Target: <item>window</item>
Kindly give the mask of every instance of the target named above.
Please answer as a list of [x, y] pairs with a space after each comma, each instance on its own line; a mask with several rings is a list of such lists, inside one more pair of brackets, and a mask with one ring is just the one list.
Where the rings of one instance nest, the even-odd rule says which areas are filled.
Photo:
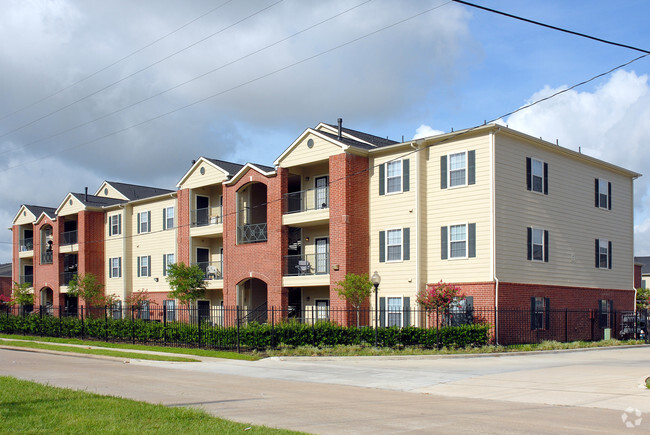
[[137, 277], [147, 277], [151, 276], [151, 256], [143, 256], [141, 257], [137, 257]]
[[473, 296], [467, 296], [461, 300], [455, 299], [451, 304], [449, 310], [446, 324], [450, 326], [455, 326], [470, 325], [474, 323], [473, 308], [474, 310], [473, 301]]
[[175, 208], [173, 207], [168, 207], [163, 209], [163, 230], [172, 229], [174, 228], [174, 212]]
[[379, 165], [379, 195], [385, 195], [385, 194], [405, 192], [409, 191], [409, 174], [410, 170], [409, 163], [409, 159], [404, 159], [400, 160], [392, 161]]
[[112, 318], [115, 320], [118, 320], [122, 318], [122, 301], [118, 300], [111, 305]]
[[476, 257], [476, 223], [460, 224], [441, 227], [441, 260], [454, 259], [471, 258]]
[[383, 327], [389, 326], [402, 327], [410, 325], [410, 297], [390, 296], [379, 298], [380, 305], [379, 308], [380, 312], [379, 317], [380, 326]]
[[121, 257], [118, 257], [114, 258], [109, 258], [109, 278], [120, 278], [121, 276]]
[[395, 229], [379, 232], [379, 240], [380, 244], [379, 249], [379, 262], [394, 261], [405, 261], [410, 259], [410, 228], [403, 228], [401, 229]]
[[109, 216], [109, 236], [118, 235], [122, 234], [121, 233], [121, 214], [117, 214]]
[[606, 180], [602, 179], [595, 179], [595, 206], [599, 208], [611, 210], [611, 183]]
[[550, 317], [550, 299], [542, 297], [531, 297], [531, 330], [545, 330], [549, 329]]
[[175, 300], [164, 300], [163, 303], [164, 311], [166, 316], [166, 320], [169, 321], [175, 321], [175, 313], [176, 315], [175, 304], [176, 306]]
[[463, 186], [466, 185], [466, 152], [461, 152], [463, 153], [458, 153], [449, 155], [449, 187]]
[[598, 268], [608, 269], [612, 269], [612, 242], [604, 239], [595, 239], [595, 252], [596, 256], [595, 267]]
[[139, 312], [138, 317], [143, 320], [149, 320], [150, 318], [150, 303], [147, 299], [141, 302], [141, 303]]
[[549, 231], [528, 227], [528, 237], [527, 241], [528, 251], [528, 260], [544, 262], [549, 262]]
[[394, 161], [386, 163], [387, 176], [386, 179], [386, 193], [392, 193], [401, 192], [402, 176], [402, 164], [401, 160], [399, 161]]
[[151, 231], [151, 212], [149, 211], [144, 211], [146, 212], [141, 212], [137, 214], [138, 220], [137, 225], [138, 233], [147, 233]]
[[599, 300], [598, 305], [598, 324], [599, 328], [610, 328], [614, 326], [612, 324], [614, 319], [613, 312], [613, 300]]
[[316, 312], [316, 320], [322, 321], [326, 321], [329, 320], [329, 300], [315, 300]]
[[174, 264], [175, 262], [174, 254], [163, 254], [163, 276], [166, 276], [168, 267], [170, 264]]
[[387, 311], [386, 315], [387, 317], [386, 322], [388, 327], [394, 326], [401, 327], [402, 311], [402, 297], [387, 297]]
[[540, 160], [528, 157], [526, 161], [527, 190], [542, 193], [548, 195], [548, 164]]

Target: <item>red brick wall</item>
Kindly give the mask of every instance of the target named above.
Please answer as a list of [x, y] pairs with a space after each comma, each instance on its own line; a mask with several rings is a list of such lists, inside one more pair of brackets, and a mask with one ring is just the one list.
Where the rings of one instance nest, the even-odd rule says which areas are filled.
[[190, 204], [190, 193], [189, 189], [178, 190], [177, 202], [178, 206], [178, 219], [177, 248], [178, 262], [182, 262], [187, 265], [191, 264], [190, 247], [190, 221], [191, 217]]
[[[337, 282], [343, 280], [347, 273], [369, 273], [369, 175], [367, 170], [369, 163], [367, 158], [345, 153], [330, 157], [329, 162], [330, 184], [330, 305], [333, 310], [351, 308], [345, 300], [340, 298], [335, 290]], [[356, 322], [355, 317], [348, 320]], [[334, 270], [337, 265], [339, 270]]]
[[[45, 217], [36, 225], [34, 225], [34, 256], [33, 260], [34, 282], [35, 307], [40, 304], [40, 291], [46, 287], [53, 289], [53, 300], [57, 305], [60, 297], [59, 286], [60, 277], [59, 252], [59, 240], [60, 238], [58, 221], [52, 221], [49, 217]], [[53, 264], [41, 264], [41, 229], [47, 225], [51, 225], [53, 234]]]
[[[20, 230], [20, 226], [14, 224], [12, 227], [12, 281], [19, 282], [19, 277], [22, 272], [19, 267], [19, 246]], [[36, 235], [34, 232], [34, 244], [36, 241]]]
[[0, 277], [0, 295], [6, 296], [7, 297], [11, 297], [12, 289], [12, 278], [10, 277]]
[[79, 243], [78, 262], [78, 269], [80, 274], [84, 274], [91, 273], [96, 276], [100, 283], [105, 283], [104, 252], [104, 225], [105, 213], [97, 211], [82, 211], [78, 213], [78, 239]]
[[642, 265], [640, 264], [634, 264], [634, 286], [637, 290], [638, 289], [642, 287]]

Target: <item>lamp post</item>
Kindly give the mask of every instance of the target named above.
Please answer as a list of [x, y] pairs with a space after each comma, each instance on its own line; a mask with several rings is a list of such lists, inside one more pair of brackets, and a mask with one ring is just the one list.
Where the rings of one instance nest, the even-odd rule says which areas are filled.
[[377, 341], [378, 318], [378, 288], [381, 281], [381, 277], [376, 270], [371, 277], [371, 281], [374, 286], [375, 290], [375, 332], [374, 336], [375, 340], [375, 347], [377, 347], [378, 339]]

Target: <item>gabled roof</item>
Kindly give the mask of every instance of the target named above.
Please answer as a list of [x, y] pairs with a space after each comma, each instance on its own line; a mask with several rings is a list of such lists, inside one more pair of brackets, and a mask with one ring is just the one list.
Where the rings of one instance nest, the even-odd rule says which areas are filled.
[[124, 201], [126, 200], [97, 196], [83, 193], [79, 193], [69, 192], [56, 210], [57, 216], [61, 211], [61, 210], [71, 198], [76, 199], [80, 203], [84, 205], [84, 208], [98, 208], [125, 203], [128, 201]]
[[[370, 148], [376, 148], [398, 144], [399, 142], [355, 130], [343, 127], [341, 129], [343, 139], [349, 136], [351, 136], [355, 142], [364, 142], [370, 145]], [[332, 131], [327, 133], [338, 137], [338, 126], [324, 123], [320, 123], [316, 129], [328, 128]]]
[[642, 264], [642, 274], [650, 274], [650, 256], [635, 256], [634, 258], [634, 262], [637, 263]]
[[206, 163], [212, 166], [219, 171], [223, 173], [226, 178], [230, 178], [231, 177], [242, 169], [244, 165], [217, 159], [208, 158], [201, 156], [192, 165], [189, 170], [185, 173], [181, 179], [177, 184], [177, 188], [183, 185], [197, 167], [201, 165], [201, 163]]
[[[112, 181], [105, 181], [105, 183], [110, 185], [130, 201], [138, 200], [170, 193], [174, 193], [176, 191], [172, 190], [159, 188], [125, 183]], [[100, 185], [100, 189], [93, 196], [100, 194], [101, 187]]]
[[54, 219], [55, 215], [56, 209], [52, 207], [39, 206], [23, 204], [19, 209], [19, 210], [12, 221], [14, 224], [19, 217], [22, 211], [26, 210], [30, 212], [34, 217], [34, 222], [39, 218], [41, 214], [45, 213], [50, 219]]
[[227, 181], [224, 182], [224, 184], [233, 184], [237, 182], [249, 169], [252, 169], [267, 177], [276, 175], [275, 167], [272, 167], [250, 163], [246, 163], [240, 170], [240, 171]]

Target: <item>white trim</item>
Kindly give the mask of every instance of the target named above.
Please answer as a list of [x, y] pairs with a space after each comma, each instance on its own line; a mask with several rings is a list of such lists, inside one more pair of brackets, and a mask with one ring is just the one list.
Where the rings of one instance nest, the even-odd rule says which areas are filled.
[[192, 166], [183, 176], [180, 181], [175, 186], [180, 188], [180, 187], [192, 173], [196, 167], [202, 163], [205, 163], [213, 167], [224, 174], [226, 177], [230, 177], [232, 174], [212, 162], [204, 157], [200, 157]]
[[[339, 141], [328, 136], [317, 130], [319, 127], [323, 126], [331, 130], [331, 128], [325, 124], [321, 123], [316, 129], [308, 128], [293, 142], [282, 153], [274, 162], [274, 166], [280, 166], [282, 160], [298, 146], [306, 137], [309, 134], [315, 135], [319, 138], [338, 146], [343, 150], [347, 150], [349, 146]], [[368, 142], [363, 141], [356, 137], [345, 134], [345, 137], [353, 139], [356, 141], [367, 143]], [[338, 134], [337, 130], [330, 134]]]
[[[385, 229], [384, 238], [385, 236], [385, 263], [396, 263], [403, 262], [404, 254], [404, 235], [403, 226], [398, 228], [393, 228]], [[391, 231], [400, 231], [400, 258], [395, 260], [389, 260], [389, 255], [388, 233]], [[396, 245], [390, 245], [393, 246], [398, 246]]]
[[[121, 195], [123, 200], [128, 201], [129, 201], [129, 198], [128, 198], [121, 192], [116, 188], [110, 184], [111, 183], [105, 180], [99, 187], [93, 196], [100, 196], [99, 194], [101, 193], [104, 187], [104, 186], [108, 185], [109, 186], [113, 189], [120, 195]], [[116, 199], [121, 199], [119, 198], [114, 198], [104, 195], [103, 197], [107, 198]], [[143, 187], [145, 186], [140, 186]]]
[[[448, 240], [447, 243], [447, 260], [461, 260], [469, 258], [468, 256], [469, 238], [469, 224], [466, 222], [462, 223], [456, 223], [447, 225], [448, 230], [447, 233]], [[465, 226], [465, 256], [461, 257], [452, 257], [451, 254], [451, 242], [452, 244], [451, 235], [452, 232], [451, 229], [454, 226]]]
[[[544, 170], [544, 166], [547, 162], [543, 160], [531, 156], [531, 167], [530, 178], [531, 176], [530, 182], [531, 190], [529, 191], [536, 193], [544, 195], [544, 186], [546, 179], [545, 181]], [[542, 166], [542, 174], [541, 176], [542, 180], [542, 184], [541, 191], [536, 191], [534, 188], [534, 162], [536, 161], [541, 162]]]
[[[389, 319], [388, 314], [394, 314], [399, 313], [399, 323], [398, 327], [403, 327], [404, 321], [404, 295], [386, 295], [385, 298], [384, 321], [384, 327], [390, 327], [389, 323]], [[400, 299], [400, 308], [399, 312], [397, 311], [389, 311], [389, 299]]]
[[[460, 188], [468, 186], [468, 151], [466, 150], [458, 151], [447, 154], [447, 189], [453, 189]], [[451, 183], [451, 156], [460, 154], [464, 154], [465, 165], [464, 167], [465, 175], [463, 184], [452, 186]]]
[[[401, 159], [396, 159], [390, 160], [384, 163], [385, 167], [384, 185], [384, 189], [385, 195], [390, 195], [403, 193], [404, 183], [403, 181], [404, 177], [403, 158], [399, 158]], [[400, 172], [399, 178], [400, 182], [399, 189], [393, 192], [389, 192], [388, 187], [388, 178], [389, 180], [388, 171], [388, 165], [392, 163], [398, 163]], [[396, 176], [391, 178], [397, 178]]]
[[[611, 242], [607, 239], [602, 239], [598, 238], [599, 242], [598, 260], [598, 269], [609, 269], [610, 256], [611, 254], [609, 250], [609, 242]], [[607, 258], [605, 267], [601, 267], [601, 260], [600, 258], [601, 254], [601, 250], [603, 249], [603, 245], [607, 251]]]
[[[545, 244], [545, 239], [544, 235], [546, 230], [534, 227], [531, 226], [531, 242], [530, 240], [531, 246], [530, 245], [531, 253], [531, 261], [540, 263], [544, 263], [545, 256], [547, 248]], [[542, 258], [539, 260], [535, 259], [535, 255], [534, 248], [535, 245], [534, 241], [535, 235], [535, 231], [540, 231], [542, 235], [542, 240], [541, 244], [542, 248]]]
[[252, 169], [264, 176], [268, 177], [272, 176], [277, 175], [277, 171], [273, 170], [268, 172], [266, 172], [261, 169], [254, 164], [250, 163], [246, 163], [232, 178], [223, 182], [224, 185], [232, 185], [239, 181], [248, 170]]
[[[609, 194], [609, 181], [605, 179], [601, 178], [597, 178], [599, 185], [598, 196], [599, 194], [598, 201], [598, 207], [599, 209], [608, 210], [610, 206], [608, 206], [610, 201]], [[605, 185], [605, 191], [604, 195], [606, 196], [605, 205], [603, 206], [600, 201], [601, 197], [599, 196], [603, 195], [601, 188], [600, 190], [601, 184], [602, 181]]]

